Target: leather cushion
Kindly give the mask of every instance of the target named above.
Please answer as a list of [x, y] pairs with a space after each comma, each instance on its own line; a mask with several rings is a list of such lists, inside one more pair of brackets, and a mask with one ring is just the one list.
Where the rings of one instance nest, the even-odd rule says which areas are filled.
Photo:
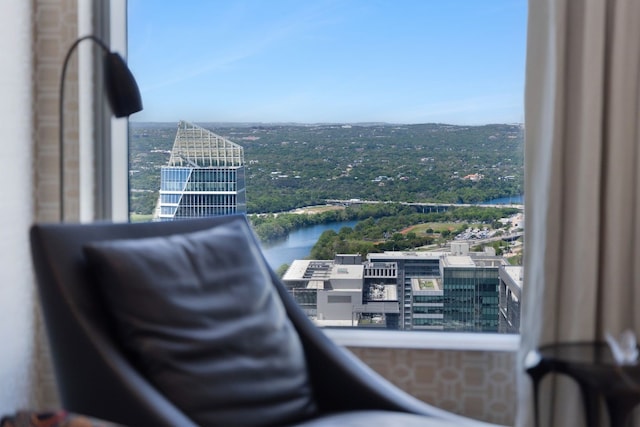
[[199, 425], [257, 426], [286, 424], [307, 418], [316, 412], [301, 343], [270, 280], [269, 273], [246, 222], [239, 219], [225, 225], [203, 231], [162, 237], [96, 242], [83, 247], [85, 254], [101, 288], [109, 310], [114, 314], [117, 336], [136, 364], [156, 387]]

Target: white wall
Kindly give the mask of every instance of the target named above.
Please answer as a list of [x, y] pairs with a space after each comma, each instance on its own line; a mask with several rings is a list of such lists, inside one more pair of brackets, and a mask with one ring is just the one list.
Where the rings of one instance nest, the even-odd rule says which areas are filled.
[[0, 343], [0, 416], [32, 404], [34, 393], [31, 378], [35, 350], [34, 337], [34, 292], [28, 238], [28, 229], [33, 219], [33, 207], [32, 153], [33, 149], [32, 120], [32, 36], [31, 1], [0, 0], [0, 51], [4, 57], [0, 69], [0, 188]]
[[[353, 321], [353, 305], [362, 305], [362, 292], [358, 290], [348, 290], [332, 291], [318, 290], [317, 299], [317, 312], [319, 320], [330, 320]], [[331, 296], [350, 298], [349, 302], [328, 302]]]

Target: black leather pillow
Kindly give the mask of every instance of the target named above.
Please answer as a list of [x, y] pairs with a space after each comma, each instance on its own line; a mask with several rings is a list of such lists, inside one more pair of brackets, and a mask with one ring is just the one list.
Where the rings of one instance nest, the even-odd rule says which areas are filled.
[[96, 242], [83, 249], [115, 321], [117, 332], [122, 344], [137, 365], [156, 387], [200, 426], [261, 426], [285, 424], [309, 417], [316, 410], [310, 386], [302, 347], [278, 297], [258, 248], [253, 243], [247, 223], [240, 218], [226, 225], [203, 231], [164, 237]]

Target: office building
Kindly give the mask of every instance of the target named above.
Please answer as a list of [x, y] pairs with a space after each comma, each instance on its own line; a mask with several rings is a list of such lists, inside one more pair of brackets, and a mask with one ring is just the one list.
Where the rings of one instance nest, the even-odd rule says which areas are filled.
[[444, 330], [445, 326], [444, 311], [445, 307], [444, 300], [444, 293], [441, 278], [411, 278], [411, 306], [407, 307], [411, 315], [411, 319], [410, 328], [404, 329], [423, 330]]
[[[400, 296], [400, 308], [399, 329], [403, 329], [407, 330], [414, 329], [414, 324], [413, 320], [414, 314], [413, 310], [414, 294], [422, 299], [426, 296], [420, 289], [421, 284], [425, 284], [427, 280], [440, 278], [440, 259], [444, 254], [440, 252], [391, 251], [381, 253], [371, 253], [367, 255], [367, 261], [374, 263], [392, 263], [396, 265], [397, 272], [396, 283], [397, 289]], [[433, 325], [426, 325], [424, 321], [420, 320], [416, 325], [418, 329], [424, 329]], [[421, 315], [429, 313], [418, 313]]]
[[441, 273], [443, 288], [444, 307], [443, 311], [444, 329], [450, 331], [483, 332], [498, 332], [499, 314], [499, 270], [508, 264], [505, 259], [490, 252], [476, 253], [470, 252], [469, 255], [450, 255], [442, 257], [441, 268]]
[[204, 217], [246, 212], [246, 200], [244, 150], [241, 146], [196, 125], [182, 121], [178, 125], [178, 129], [168, 165], [161, 168], [161, 185], [158, 206], [156, 210], [156, 219], [163, 220]]
[[[391, 251], [367, 254], [367, 261], [361, 262], [359, 255], [337, 255], [334, 260], [295, 260], [283, 277], [285, 285], [308, 316], [322, 326], [381, 326], [389, 329], [482, 332], [507, 332], [506, 327], [498, 327], [501, 323], [499, 302], [501, 277], [509, 264], [490, 247], [484, 252], [469, 252], [469, 244], [458, 242], [452, 245], [450, 252], [401, 252]], [[519, 306], [514, 306], [515, 292], [508, 294], [512, 301], [509, 306], [511, 318], [519, 317]]]
[[373, 266], [369, 263], [362, 263], [359, 255], [336, 255], [335, 260], [295, 260], [281, 279], [291, 294], [306, 314], [319, 326], [368, 327], [398, 329], [399, 306], [394, 274], [395, 267], [391, 265]]
[[499, 325], [499, 332], [504, 333], [520, 333], [520, 304], [522, 292], [523, 278], [524, 271], [522, 266], [506, 266], [500, 270], [499, 275], [500, 282], [499, 287], [499, 308], [500, 312]]

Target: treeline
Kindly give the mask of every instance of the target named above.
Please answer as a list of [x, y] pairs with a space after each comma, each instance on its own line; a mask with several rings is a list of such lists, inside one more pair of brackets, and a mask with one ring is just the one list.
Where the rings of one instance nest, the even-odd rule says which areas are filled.
[[[412, 225], [430, 222], [480, 222], [491, 224], [502, 218], [513, 215], [519, 211], [514, 208], [456, 207], [440, 212], [421, 213], [416, 207], [392, 203], [372, 204], [356, 205], [340, 210], [314, 214], [281, 214], [251, 215], [250, 219], [254, 229], [259, 238], [264, 242], [286, 237], [289, 233], [297, 229], [314, 225], [357, 220], [363, 221], [356, 225], [354, 229], [362, 239], [371, 241], [385, 239], [395, 239], [395, 243], [401, 245], [400, 236], [393, 235]], [[410, 245], [419, 246], [426, 243], [420, 244], [410, 232], [402, 238], [408, 248]], [[384, 246], [380, 246], [380, 250], [387, 250]]]
[[130, 193], [129, 204], [129, 209], [130, 213], [143, 214], [148, 214], [152, 213], [155, 208], [158, 201], [158, 197], [159, 191], [149, 191], [142, 190], [140, 191]]
[[[455, 235], [465, 230], [468, 226], [467, 222], [481, 222], [498, 226], [498, 220], [516, 213], [516, 209], [504, 209], [469, 207], [467, 208], [452, 208], [444, 212], [419, 213], [415, 212], [409, 215], [389, 216], [376, 219], [370, 218], [358, 223], [354, 228], [345, 227], [338, 232], [328, 230], [323, 233], [312, 250], [310, 255], [312, 259], [332, 259], [338, 253], [361, 253], [365, 258], [367, 254], [392, 250], [397, 251], [408, 250], [439, 242], [443, 243], [451, 235]], [[456, 222], [460, 223], [455, 230], [444, 230], [438, 233], [431, 229], [427, 229], [425, 233], [419, 234], [411, 231], [403, 234], [400, 231], [417, 224], [436, 222]]]
[[373, 204], [371, 205], [360, 205], [348, 207], [344, 209], [312, 214], [298, 214], [288, 213], [257, 215], [251, 215], [249, 218], [255, 232], [261, 241], [266, 242], [283, 238], [293, 231], [302, 228], [320, 224], [327, 224], [337, 222], [343, 222], [388, 216], [410, 215], [416, 211], [412, 208], [398, 204]]
[[[324, 232], [313, 247], [310, 255], [311, 259], [333, 259], [336, 253], [359, 253], [364, 257], [369, 253], [382, 252], [392, 250], [397, 251], [408, 250], [439, 242], [444, 243], [450, 235], [455, 235], [465, 230], [470, 222], [479, 222], [499, 226], [498, 220], [516, 213], [517, 209], [497, 208], [463, 207], [465, 208], [452, 208], [444, 212], [420, 213], [415, 212], [408, 215], [389, 216], [376, 219], [370, 218], [356, 224], [355, 228], [345, 227], [337, 232], [330, 230]], [[422, 234], [411, 232], [403, 234], [399, 232], [413, 225], [436, 222], [450, 222], [459, 223], [455, 230], [447, 230], [437, 233], [430, 229]]]
[[324, 231], [312, 249], [310, 255], [310, 259], [333, 259], [337, 253], [358, 253], [365, 257], [369, 253], [388, 251], [400, 251], [412, 249], [423, 246], [433, 244], [436, 238], [435, 236], [419, 236], [415, 233], [411, 232], [404, 234], [398, 233], [394, 233], [389, 236], [383, 232], [379, 239], [373, 239], [369, 236], [381, 234], [379, 228], [375, 221], [371, 218], [357, 224], [354, 228], [344, 227], [338, 232], [331, 230]]

